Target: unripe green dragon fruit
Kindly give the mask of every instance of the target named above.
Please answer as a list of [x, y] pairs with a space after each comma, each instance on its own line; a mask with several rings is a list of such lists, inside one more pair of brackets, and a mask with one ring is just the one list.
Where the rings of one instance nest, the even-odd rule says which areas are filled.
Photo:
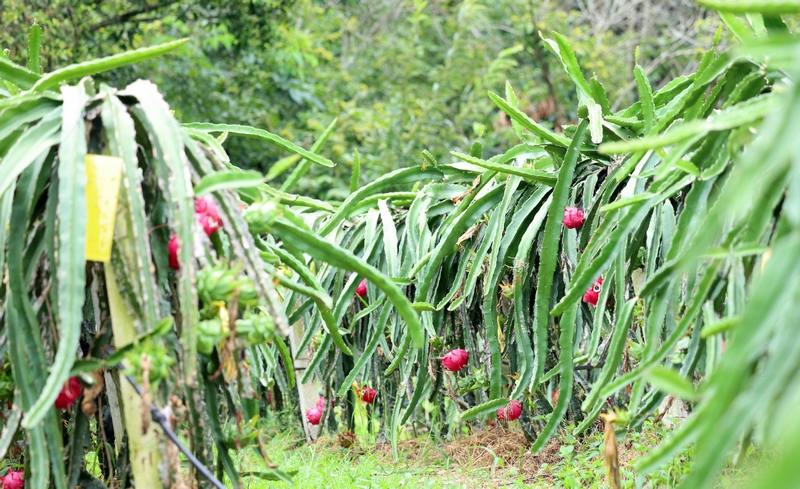
[[269, 231], [272, 223], [280, 214], [277, 202], [271, 201], [251, 204], [244, 212], [243, 215], [245, 221], [248, 225], [250, 231], [255, 234], [261, 234]]

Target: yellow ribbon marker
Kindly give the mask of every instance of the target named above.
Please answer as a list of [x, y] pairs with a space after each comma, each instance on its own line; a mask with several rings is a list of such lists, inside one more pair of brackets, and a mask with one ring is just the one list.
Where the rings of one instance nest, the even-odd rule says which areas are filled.
[[86, 187], [87, 219], [85, 253], [87, 261], [104, 262], [110, 261], [122, 171], [122, 159], [117, 157], [87, 154], [85, 160], [87, 182]]

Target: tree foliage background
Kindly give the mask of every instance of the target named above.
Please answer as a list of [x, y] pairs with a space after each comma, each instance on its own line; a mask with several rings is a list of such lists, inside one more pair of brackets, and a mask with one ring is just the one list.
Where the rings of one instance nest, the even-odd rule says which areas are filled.
[[[15, 387], [23, 394], [7, 442], [20, 422], [30, 442], [24, 461], [31, 485], [64, 487], [63, 427], [71, 427], [69, 485], [82, 477], [83, 435], [91, 429], [83, 403], [76, 422], [60, 425], [51, 404], [76, 360], [87, 313], [97, 322], [107, 302], [115, 329], [132, 317], [121, 307], [126, 299], [147, 327], [128, 344], [115, 330], [114, 342], [138, 355], [128, 362], [164, 405], [172, 386], [163, 384], [177, 355], [194, 452], [209, 461], [216, 443], [218, 475], [240, 479], [230, 453], [255, 439], [261, 389], [281, 358], [288, 374], [274, 381], [282, 393], [292, 390], [291, 359], [283, 339], [263, 349], [267, 334], [303, 320], [305, 331], [298, 350], [314, 351], [301, 381], [320, 375], [343, 404], [360, 376], [379, 387], [379, 404], [395, 454], [401, 430], [426, 397], [444, 418], [458, 418], [448, 387], [431, 366], [445, 348], [457, 345], [470, 350], [471, 373], [459, 379], [461, 422], [483, 416], [521, 398], [537, 417], [519, 419], [534, 452], [540, 450], [565, 419], [580, 423], [573, 433], [586, 431], [606, 405], [627, 405], [619, 423], [639, 427], [670, 393], [693, 403], [693, 417], [636, 466], [646, 474], [687, 444], [697, 442], [696, 461], [682, 488], [707, 487], [736, 445], [779, 446], [798, 396], [798, 343], [795, 329], [800, 243], [795, 137], [800, 94], [795, 83], [798, 40], [789, 37], [796, 10], [783, 0], [763, 0], [764, 12], [752, 10], [755, 3], [700, 0], [720, 9], [719, 18], [741, 43], [728, 51], [718, 29], [699, 65], [693, 47], [715, 23], [687, 4], [650, 2], [506, 3], [203, 3], [113, 4], [3, 4], [3, 21], [12, 27], [50, 13], [42, 23], [58, 40], [43, 70], [104, 53], [193, 33], [195, 40], [178, 56], [98, 76], [120, 86], [145, 73], [165, 88], [181, 121], [242, 122], [270, 129], [306, 146], [338, 118], [334, 139], [321, 156], [261, 129], [229, 124], [179, 123], [151, 81], [136, 81], [119, 92], [85, 77], [75, 86], [58, 84], [145, 60], [184, 46], [183, 40], [77, 65], [41, 76], [9, 61], [0, 62], [5, 131], [0, 168], [0, 231], [8, 233], [8, 280], [1, 283]], [[104, 269], [109, 297], [90, 314], [80, 307], [89, 286], [84, 267], [84, 155], [106, 151], [125, 155], [125, 233], [115, 233], [117, 259]], [[240, 167], [257, 167], [273, 181], [302, 157], [319, 165], [292, 195], [277, 191]], [[213, 193], [223, 210], [224, 232], [199, 234], [192, 196]], [[59, 337], [50, 331], [51, 318], [30, 303], [49, 294], [49, 284], [29, 280], [38, 269], [57, 284]], [[241, 258], [268, 315], [254, 315], [246, 281], [224, 266]], [[221, 147], [228, 134], [259, 138], [295, 154], [285, 157], [242, 141]], [[789, 487], [798, 450], [771, 475], [788, 481], [765, 487]], [[248, 376], [238, 374], [233, 350], [254, 347]], [[570, 226], [562, 221], [568, 204], [584, 208], [585, 226]], [[32, 28], [29, 67], [39, 72], [39, 26]], [[356, 286], [363, 276], [372, 304], [352, 308]], [[198, 372], [222, 372], [224, 383], [243, 378], [236, 392], [212, 375], [197, 385]], [[139, 278], [123, 292], [113, 292], [117, 276]], [[366, 171], [346, 185], [359, 151]], [[45, 352], [57, 351], [44, 387]], [[228, 308], [244, 318], [227, 332]], [[636, 90], [627, 82], [631, 49]], [[166, 274], [165, 248], [177, 261]], [[213, 254], [194, 248], [195, 233]], [[311, 149], [318, 152], [330, 133], [326, 130]], [[223, 412], [217, 411], [218, 390], [227, 397]], [[99, 356], [109, 335], [92, 342]], [[248, 418], [249, 431], [233, 423]], [[158, 294], [179, 299], [170, 306]]]
[[[576, 120], [577, 97], [568, 76], [557, 66], [537, 32], [556, 30], [570, 38], [582, 68], [606, 85], [614, 110], [631, 102], [637, 91], [630, 77], [635, 47], [640, 47], [641, 62], [656, 90], [673, 77], [694, 71], [719, 21], [689, 0], [629, 0], [524, 1], [380, 0], [369, 1], [249, 0], [232, 2], [221, 0], [162, 1], [2, 0], [0, 42], [13, 60], [24, 60], [28, 26], [36, 20], [44, 30], [42, 69], [48, 71], [79, 61], [188, 36], [195, 40], [176, 54], [104, 74], [101, 80], [120, 87], [142, 76], [156, 82], [180, 119], [248, 124], [272, 131], [307, 146], [338, 116], [337, 126], [323, 154], [340, 164], [332, 171], [315, 168], [296, 188], [297, 193], [325, 198], [346, 198], [354, 153], [358, 150], [362, 164], [361, 180], [370, 181], [393, 169], [419, 163], [424, 148], [449, 162], [449, 149], [465, 150], [480, 137], [488, 156], [499, 154], [514, 138], [510, 123], [485, 96], [486, 89], [501, 92], [506, 79], [519, 91], [520, 107], [536, 120], [555, 127]], [[255, 141], [239, 139], [225, 145], [237, 165], [267, 171], [281, 156]]]

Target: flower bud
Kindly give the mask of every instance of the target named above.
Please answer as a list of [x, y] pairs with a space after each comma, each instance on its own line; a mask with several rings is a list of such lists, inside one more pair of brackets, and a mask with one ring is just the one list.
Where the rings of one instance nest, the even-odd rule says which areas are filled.
[[587, 290], [583, 296], [583, 301], [592, 305], [596, 306], [599, 299], [599, 295], [602, 289], [603, 280], [602, 276], [596, 280], [591, 288]]
[[375, 398], [376, 394], [375, 390], [367, 386], [363, 386], [360, 393], [361, 400], [368, 404], [372, 404]]
[[358, 286], [356, 290], [356, 295], [362, 298], [366, 298], [367, 294], [367, 280], [363, 279]]
[[565, 207], [564, 213], [563, 224], [569, 229], [575, 229], [580, 228], [583, 224], [585, 220], [584, 214], [582, 210], [576, 207]]
[[438, 350], [444, 347], [444, 342], [441, 337], [435, 336], [429, 340], [429, 343], [433, 349]]
[[219, 217], [218, 209], [211, 197], [206, 196], [195, 200], [195, 216], [203, 228], [206, 235], [210, 237], [215, 232], [222, 227], [222, 223]]
[[511, 400], [509, 404], [505, 407], [497, 411], [497, 416], [498, 420], [513, 421], [517, 420], [521, 416], [522, 412], [522, 407], [521, 403], [517, 400]]
[[0, 478], [0, 488], [5, 489], [24, 489], [25, 482], [22, 478], [25, 472], [21, 470], [17, 471], [13, 470], [9, 470], [6, 476]]
[[322, 418], [322, 411], [318, 407], [314, 407], [306, 411], [306, 417], [308, 421], [311, 425], [319, 425]]
[[168, 244], [169, 260], [169, 267], [175, 270], [179, 270], [180, 266], [178, 258], [179, 242], [176, 234], [173, 234]]

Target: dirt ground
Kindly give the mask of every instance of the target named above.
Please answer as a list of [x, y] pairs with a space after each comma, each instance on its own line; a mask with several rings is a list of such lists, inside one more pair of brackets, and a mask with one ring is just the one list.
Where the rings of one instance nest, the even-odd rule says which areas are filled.
[[[560, 450], [562, 443], [557, 437], [553, 437], [540, 453], [534, 453], [529, 450], [529, 444], [521, 432], [499, 428], [477, 431], [468, 436], [444, 443], [435, 443], [426, 438], [415, 438], [399, 442], [398, 448], [400, 459], [412, 466], [439, 466], [442, 473], [458, 482], [458, 474], [468, 474], [472, 471], [482, 469], [492, 475], [487, 482], [496, 487], [504, 487], [510, 484], [510, 479], [518, 480], [521, 475], [524, 483], [545, 483], [555, 481], [554, 475], [546, 466], [552, 467], [563, 460]], [[621, 467], [632, 465], [634, 461], [643, 455], [627, 443], [619, 443], [618, 448], [618, 458]], [[391, 445], [387, 443], [377, 445], [376, 450], [384, 453], [387, 459], [391, 461]], [[333, 438], [322, 438], [316, 443], [328, 445], [339, 445], [338, 439]], [[362, 450], [354, 446], [350, 448], [354, 455]], [[597, 457], [603, 457], [598, 451]]]

